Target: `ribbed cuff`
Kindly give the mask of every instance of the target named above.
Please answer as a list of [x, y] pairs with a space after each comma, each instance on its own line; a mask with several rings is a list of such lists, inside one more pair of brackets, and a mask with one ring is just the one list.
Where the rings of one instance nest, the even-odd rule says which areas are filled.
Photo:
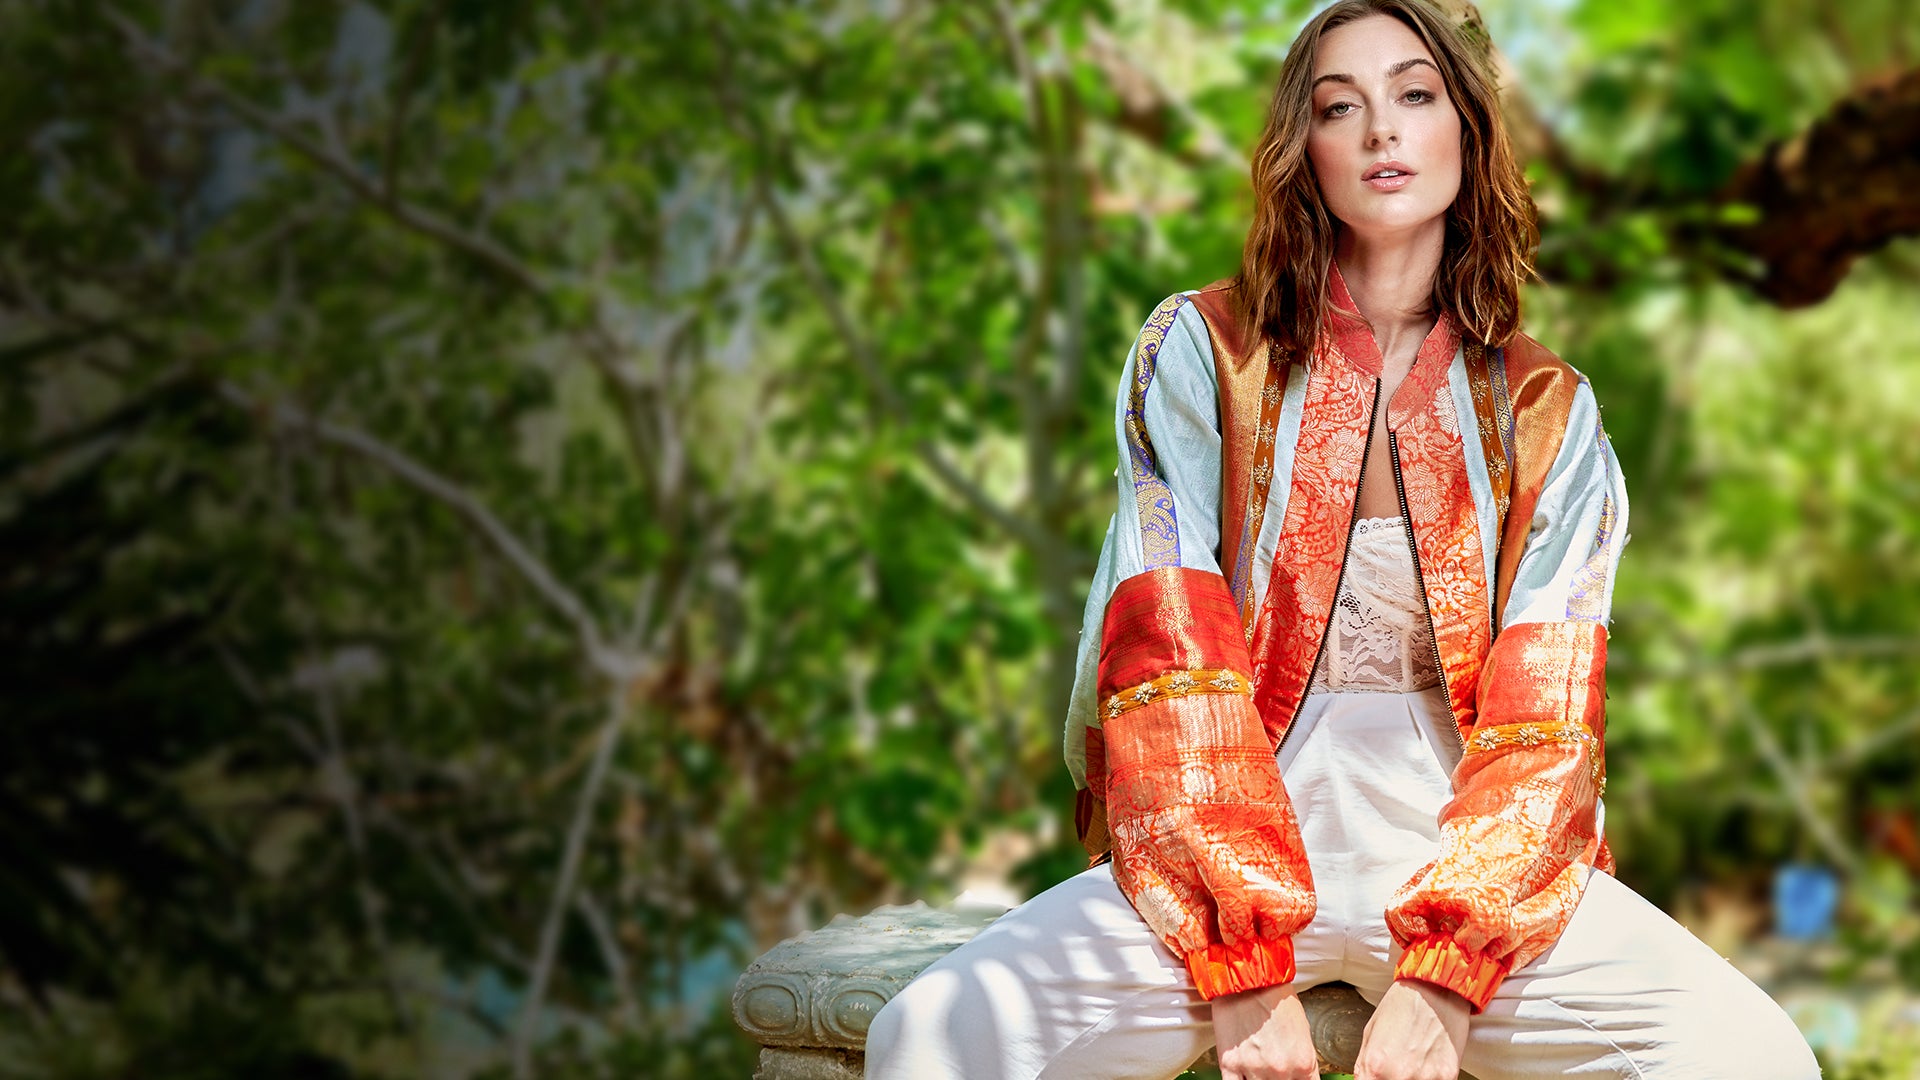
[[1410, 945], [1396, 967], [1395, 977], [1425, 981], [1456, 992], [1468, 1001], [1476, 1015], [1483, 1011], [1508, 973], [1508, 964], [1484, 954], [1471, 952], [1456, 942], [1451, 934], [1440, 933], [1417, 939]]
[[1292, 982], [1295, 976], [1294, 951], [1290, 937], [1275, 939], [1245, 939], [1237, 946], [1215, 943], [1186, 955], [1185, 962], [1192, 981], [1203, 997], [1209, 1000], [1222, 995]]

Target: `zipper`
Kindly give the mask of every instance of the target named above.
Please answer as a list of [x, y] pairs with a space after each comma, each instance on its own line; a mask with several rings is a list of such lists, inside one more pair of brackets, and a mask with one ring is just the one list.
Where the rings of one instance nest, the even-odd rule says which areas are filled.
[[[1337, 576], [1334, 598], [1336, 604], [1344, 577], [1353, 532], [1359, 518], [1358, 490], [1360, 479], [1356, 478], [1355, 495], [1343, 552], [1340, 570]], [[1376, 378], [1375, 392], [1370, 411], [1359, 474], [1363, 478], [1371, 447], [1371, 435], [1380, 405], [1381, 380]], [[1276, 759], [1293, 733], [1299, 713], [1303, 707], [1306, 695], [1304, 687], [1274, 752]], [[1333, 632], [1331, 613], [1308, 673], [1309, 683], [1325, 651], [1327, 638]], [[1401, 502], [1404, 507], [1404, 494]]]
[[1446, 674], [1439, 649], [1424, 581], [1417, 540], [1409, 511], [1400, 462], [1397, 451], [1397, 433], [1389, 429], [1390, 460], [1401, 514], [1412, 556], [1416, 582], [1429, 627], [1429, 635], [1433, 658], [1447, 707], [1448, 723], [1463, 756], [1466, 748], [1464, 736], [1459, 732]]

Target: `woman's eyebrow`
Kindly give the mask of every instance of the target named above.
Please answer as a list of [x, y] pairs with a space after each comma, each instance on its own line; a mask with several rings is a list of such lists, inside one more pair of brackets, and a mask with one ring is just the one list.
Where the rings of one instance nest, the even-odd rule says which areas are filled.
[[[1387, 68], [1386, 77], [1390, 79], [1396, 77], [1414, 66], [1423, 65], [1433, 69], [1437, 74], [1438, 68], [1429, 60], [1421, 56], [1400, 61]], [[1337, 82], [1351, 85], [1356, 81], [1352, 75], [1344, 73], [1331, 73], [1320, 76], [1314, 80], [1310, 90], [1315, 89], [1323, 82]]]

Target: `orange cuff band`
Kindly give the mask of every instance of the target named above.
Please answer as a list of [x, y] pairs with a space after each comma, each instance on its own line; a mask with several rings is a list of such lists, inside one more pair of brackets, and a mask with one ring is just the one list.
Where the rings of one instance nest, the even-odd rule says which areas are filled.
[[1295, 976], [1295, 960], [1291, 938], [1274, 939], [1244, 939], [1237, 947], [1216, 943], [1186, 954], [1185, 962], [1192, 981], [1203, 997], [1209, 1000], [1222, 995], [1292, 982]]
[[1409, 946], [1395, 969], [1395, 977], [1426, 981], [1458, 993], [1469, 1002], [1475, 1015], [1484, 1010], [1508, 972], [1507, 964], [1484, 954], [1470, 952], [1456, 942], [1452, 935], [1442, 933], [1418, 939]]

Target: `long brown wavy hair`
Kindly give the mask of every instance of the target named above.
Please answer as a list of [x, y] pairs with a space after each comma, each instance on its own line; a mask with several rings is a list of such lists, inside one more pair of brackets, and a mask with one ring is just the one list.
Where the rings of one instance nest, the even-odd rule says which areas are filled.
[[1462, 30], [1428, 0], [1340, 0], [1313, 18], [1296, 38], [1282, 66], [1264, 130], [1251, 164], [1256, 207], [1236, 284], [1246, 329], [1271, 339], [1279, 357], [1310, 357], [1330, 303], [1329, 284], [1337, 224], [1325, 205], [1307, 153], [1313, 75], [1320, 39], [1331, 29], [1380, 13], [1397, 19], [1419, 35], [1434, 58], [1463, 126], [1461, 189], [1447, 215], [1444, 248], [1429, 301], [1433, 312], [1450, 312], [1463, 336], [1494, 346], [1505, 345], [1520, 328], [1520, 285], [1534, 275], [1533, 258], [1539, 239], [1536, 210], [1500, 115], [1496, 87], [1484, 58]]

